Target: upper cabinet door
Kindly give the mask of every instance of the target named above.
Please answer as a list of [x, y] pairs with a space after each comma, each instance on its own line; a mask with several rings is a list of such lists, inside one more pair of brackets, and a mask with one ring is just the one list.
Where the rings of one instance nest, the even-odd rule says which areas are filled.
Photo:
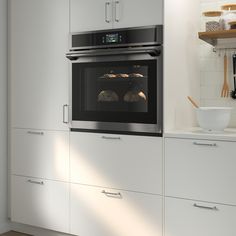
[[68, 49], [69, 29], [69, 0], [9, 0], [9, 53], [11, 100], [11, 109], [12, 127], [58, 130], [68, 130], [67, 124], [63, 123], [63, 118], [66, 119], [65, 109], [63, 109], [63, 105], [68, 103], [68, 88], [69, 64], [65, 56]]
[[156, 25], [163, 24], [163, 0], [147, 0], [149, 1], [143, 0], [114, 0], [113, 3], [114, 28], [138, 27], [141, 26]]
[[71, 11], [70, 20], [70, 31], [73, 32], [78, 32], [94, 30], [108, 29], [112, 28], [112, 23], [113, 19], [112, 14], [112, 1], [110, 0], [70, 0], [70, 13]]

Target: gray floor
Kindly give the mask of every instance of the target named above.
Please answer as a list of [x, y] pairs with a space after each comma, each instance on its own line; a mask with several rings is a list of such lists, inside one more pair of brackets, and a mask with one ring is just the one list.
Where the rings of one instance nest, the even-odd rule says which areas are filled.
[[18, 233], [20, 232], [11, 231], [0, 235], [1, 236], [31, 236], [27, 234]]

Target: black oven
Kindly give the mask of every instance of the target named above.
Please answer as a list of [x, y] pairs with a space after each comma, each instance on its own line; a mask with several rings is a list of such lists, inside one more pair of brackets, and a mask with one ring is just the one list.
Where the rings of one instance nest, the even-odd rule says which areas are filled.
[[162, 26], [149, 27], [104, 31], [90, 32], [71, 35], [71, 49], [67, 56], [71, 61], [70, 105], [70, 116], [71, 128], [75, 130], [88, 131], [130, 133], [158, 135], [162, 135], [163, 97], [163, 59], [162, 36]]

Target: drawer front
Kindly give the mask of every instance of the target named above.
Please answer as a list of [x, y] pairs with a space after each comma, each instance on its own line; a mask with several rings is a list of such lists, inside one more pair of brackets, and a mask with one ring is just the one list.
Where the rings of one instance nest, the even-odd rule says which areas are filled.
[[12, 174], [42, 178], [57, 180], [67, 181], [69, 177], [69, 132], [55, 131], [45, 131], [18, 129], [14, 129], [12, 132], [12, 168], [11, 170]]
[[68, 233], [69, 231], [69, 184], [61, 182], [51, 181], [40, 179], [22, 177], [16, 176], [12, 176], [11, 195], [11, 219], [12, 221], [25, 224]]
[[220, 205], [209, 203], [203, 203], [185, 200], [179, 199], [166, 198], [165, 203], [165, 236], [200, 236], [221, 236], [223, 235], [232, 236], [236, 235], [236, 229], [235, 225], [236, 219], [236, 207], [228, 206], [224, 205]]
[[72, 182], [114, 188], [160, 194], [162, 193], [162, 139], [155, 137], [127, 136], [129, 135], [113, 135], [82, 133], [71, 133], [70, 141], [71, 179]]
[[231, 142], [210, 141], [202, 140], [180, 139], [173, 139], [169, 138], [165, 140], [165, 158], [166, 156], [165, 165], [166, 195], [207, 201], [230, 204], [236, 204], [236, 173], [235, 168], [236, 164], [235, 151], [235, 143]]
[[71, 234], [86, 236], [96, 235], [97, 236], [129, 236], [133, 235], [138, 236], [162, 236], [162, 198], [156, 195], [136, 193], [125, 191], [119, 191], [110, 189], [106, 189], [75, 184], [71, 184], [71, 207], [70, 212], [71, 226]]

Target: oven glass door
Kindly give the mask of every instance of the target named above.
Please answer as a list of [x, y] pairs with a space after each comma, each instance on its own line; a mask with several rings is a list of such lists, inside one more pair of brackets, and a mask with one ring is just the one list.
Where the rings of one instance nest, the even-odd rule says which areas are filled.
[[105, 56], [81, 58], [79, 60], [72, 63], [72, 82], [71, 86], [72, 96], [72, 121], [114, 122], [125, 123], [150, 124], [157, 124], [162, 102], [161, 95], [161, 75], [158, 71], [158, 59], [149, 55], [124, 56]]

